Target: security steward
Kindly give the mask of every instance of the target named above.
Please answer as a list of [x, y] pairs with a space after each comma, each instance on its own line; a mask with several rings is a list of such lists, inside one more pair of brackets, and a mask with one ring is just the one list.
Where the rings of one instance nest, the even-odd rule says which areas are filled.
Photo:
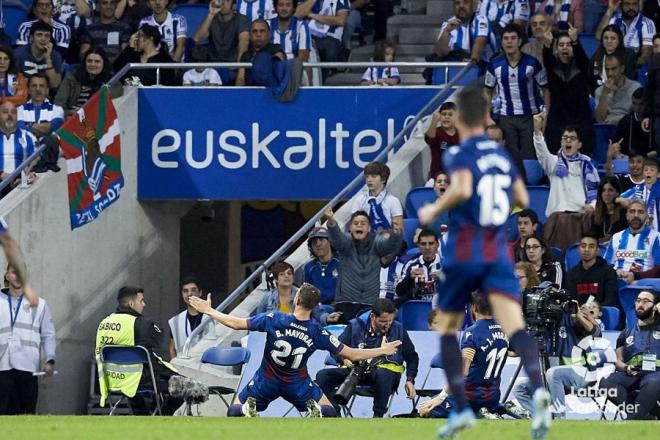
[[[339, 338], [341, 342], [351, 347], [362, 348], [371, 348], [380, 347], [384, 342], [399, 340], [403, 342], [393, 356], [383, 356], [371, 359], [364, 366], [364, 372], [360, 377], [358, 384], [372, 386], [374, 395], [373, 418], [383, 417], [387, 410], [387, 405], [390, 397], [398, 387], [401, 375], [406, 372], [405, 390], [408, 398], [414, 399], [415, 395], [414, 381], [418, 371], [419, 358], [411, 339], [401, 323], [394, 320], [396, 316], [397, 309], [392, 301], [388, 299], [378, 299], [374, 304], [371, 311], [351, 320]], [[316, 382], [321, 388], [339, 414], [339, 407], [334, 397], [336, 388], [340, 386], [349, 375], [354, 365], [346, 359], [338, 359], [343, 367], [323, 369], [317, 373]]]
[[148, 369], [143, 376], [144, 365], [140, 364], [130, 365], [102, 365], [100, 359], [101, 348], [106, 345], [143, 346], [149, 351], [157, 382], [157, 387], [164, 399], [161, 409], [163, 415], [171, 415], [184, 402], [168, 395], [167, 387], [168, 379], [173, 375], [178, 374], [177, 370], [169, 363], [163, 360], [154, 350], [163, 347], [163, 334], [159, 327], [150, 319], [144, 317], [142, 313], [146, 305], [143, 289], [138, 287], [130, 286], [124, 286], [119, 291], [117, 299], [118, 305], [116, 312], [105, 318], [100, 324], [97, 331], [95, 352], [97, 365], [99, 373], [99, 383], [101, 394], [100, 406], [104, 406], [110, 389], [117, 390], [129, 397], [135, 414], [149, 414], [144, 401], [140, 396], [135, 396], [142, 380], [146, 384], [150, 382]]

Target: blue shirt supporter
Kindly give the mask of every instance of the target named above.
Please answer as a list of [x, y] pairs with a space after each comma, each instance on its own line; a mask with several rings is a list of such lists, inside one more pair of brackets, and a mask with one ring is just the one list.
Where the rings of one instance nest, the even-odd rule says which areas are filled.
[[3, 173], [11, 173], [28, 157], [35, 151], [37, 143], [36, 137], [28, 131], [20, 128], [16, 128], [15, 132], [8, 135], [3, 133], [2, 138], [2, 153], [0, 156], [0, 171]]
[[33, 124], [38, 123], [47, 122], [51, 124], [51, 131], [55, 131], [63, 124], [64, 116], [64, 112], [61, 106], [53, 104], [47, 99], [40, 105], [38, 104], [34, 104], [30, 98], [26, 104], [22, 105], [17, 108], [18, 116], [18, 127], [28, 131]]
[[321, 303], [328, 305], [332, 303], [335, 296], [337, 285], [337, 280], [339, 276], [340, 263], [337, 258], [333, 257], [329, 262], [324, 263], [317, 259], [307, 262], [304, 267], [304, 281], [313, 285], [319, 289], [321, 293]]
[[271, 38], [271, 43], [277, 44], [282, 47], [287, 59], [292, 59], [297, 57], [300, 50], [310, 50], [311, 46], [311, 36], [307, 21], [298, 19], [297, 17], [292, 17], [285, 32], [280, 31], [277, 17], [270, 20]]
[[[269, 20], [277, 15], [274, 8], [272, 0], [237, 0], [236, 5], [236, 12], [247, 17], [249, 23], [257, 19], [262, 19]], [[276, 40], [275, 43], [279, 43]]]

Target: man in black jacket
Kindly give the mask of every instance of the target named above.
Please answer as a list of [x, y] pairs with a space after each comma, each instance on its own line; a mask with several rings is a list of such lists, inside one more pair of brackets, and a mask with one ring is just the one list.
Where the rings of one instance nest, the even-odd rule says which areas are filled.
[[[350, 347], [367, 348], [380, 347], [384, 342], [398, 340], [402, 342], [393, 356], [381, 356], [359, 364], [358, 368], [363, 368], [364, 373], [359, 376], [359, 384], [370, 385], [374, 390], [374, 403], [373, 407], [374, 417], [383, 417], [387, 409], [387, 404], [391, 395], [398, 387], [401, 375], [405, 370], [406, 378], [405, 390], [408, 398], [414, 399], [415, 395], [414, 381], [418, 371], [419, 358], [411, 339], [401, 323], [394, 320], [397, 311], [392, 301], [387, 299], [377, 299], [371, 311], [350, 321], [344, 331], [339, 337], [339, 341]], [[354, 366], [351, 362], [345, 359], [339, 359], [344, 367], [323, 369], [317, 373], [316, 382], [339, 412], [339, 408], [335, 399], [335, 389], [341, 385], [353, 370]]]
[[593, 296], [602, 306], [620, 307], [618, 299], [618, 291], [617, 276], [614, 270], [602, 257], [598, 256], [598, 241], [595, 235], [591, 233], [585, 233], [580, 240], [580, 251], [581, 261], [567, 273], [566, 289], [574, 295], [575, 295], [580, 305], [584, 304], [588, 300], [589, 296]]

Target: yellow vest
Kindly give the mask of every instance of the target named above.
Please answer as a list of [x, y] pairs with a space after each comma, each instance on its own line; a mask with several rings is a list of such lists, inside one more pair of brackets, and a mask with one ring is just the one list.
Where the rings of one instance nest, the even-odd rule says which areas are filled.
[[104, 407], [109, 391], [120, 391], [128, 397], [134, 397], [137, 391], [143, 371], [143, 364], [115, 364], [107, 362], [102, 365], [100, 355], [102, 347], [106, 345], [122, 345], [135, 346], [134, 327], [137, 316], [121, 313], [114, 313], [105, 318], [100, 324], [97, 330], [95, 351], [101, 397], [100, 405]]

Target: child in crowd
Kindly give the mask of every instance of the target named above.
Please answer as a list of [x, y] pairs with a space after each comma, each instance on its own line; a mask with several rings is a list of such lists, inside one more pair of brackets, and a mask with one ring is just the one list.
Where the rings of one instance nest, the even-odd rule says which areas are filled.
[[656, 159], [650, 158], [645, 160], [643, 170], [644, 181], [624, 192], [615, 201], [623, 206], [627, 206], [632, 200], [641, 200], [646, 204], [649, 218], [649, 223], [654, 229], [658, 230], [658, 206], [660, 203], [660, 183], [658, 183], [658, 179], [659, 165]]
[[[365, 86], [377, 85], [386, 86], [398, 85], [401, 81], [397, 67], [369, 67], [363, 75], [360, 85]], [[393, 62], [395, 59], [395, 45], [390, 42], [382, 40], [375, 43], [373, 61], [376, 62]]]
[[430, 123], [425, 134], [425, 141], [431, 150], [431, 165], [429, 175], [429, 179], [434, 179], [442, 168], [442, 156], [445, 150], [453, 145], [458, 145], [459, 141], [458, 134], [455, 127], [455, 121], [454, 116], [456, 108], [454, 102], [446, 102], [441, 105], [439, 109], [432, 114]]
[[[183, 86], [217, 86], [222, 85], [222, 81], [217, 71], [211, 68], [196, 67], [185, 72], [183, 78]], [[191, 52], [190, 61], [201, 63], [207, 61], [207, 49], [203, 46], [195, 46]]]
[[400, 233], [403, 231], [403, 209], [400, 201], [394, 196], [388, 192], [385, 188], [390, 175], [390, 170], [388, 166], [379, 162], [371, 162], [365, 166], [364, 171], [365, 181], [367, 188], [359, 193], [356, 198], [352, 208], [352, 212], [364, 211], [369, 214], [372, 232], [378, 234], [384, 230], [394, 229]]

